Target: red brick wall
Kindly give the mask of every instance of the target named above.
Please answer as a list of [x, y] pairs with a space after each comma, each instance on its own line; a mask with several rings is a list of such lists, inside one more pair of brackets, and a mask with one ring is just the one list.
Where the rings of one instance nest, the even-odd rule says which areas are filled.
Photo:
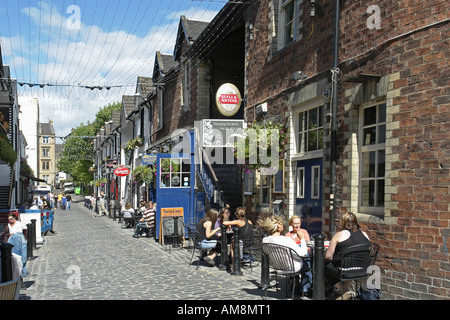
[[[371, 1], [347, 2], [343, 5], [341, 21], [340, 54], [342, 77], [364, 73], [370, 73], [382, 75], [397, 74], [396, 80], [392, 82], [391, 95], [393, 108], [399, 110], [392, 115], [392, 121], [398, 123], [397, 128], [392, 128], [392, 139], [398, 139], [398, 144], [391, 147], [394, 160], [391, 165], [392, 186], [397, 189], [397, 193], [392, 193], [390, 201], [394, 205], [390, 212], [391, 220], [380, 223], [364, 223], [363, 228], [369, 231], [372, 240], [382, 246], [379, 265], [383, 268], [382, 288], [384, 299], [448, 299], [450, 292], [450, 262], [448, 253], [450, 230], [450, 194], [449, 190], [450, 162], [449, 145], [450, 137], [449, 87], [448, 44], [449, 33], [448, 22], [425, 27], [448, 18], [450, 10], [447, 1], [387, 1], [377, 2], [381, 10], [381, 30], [369, 30], [365, 23], [369, 16], [365, 12]], [[343, 97], [343, 91], [353, 85], [341, 83], [340, 101], [348, 102]], [[340, 114], [341, 128], [346, 114], [341, 108]], [[341, 161], [338, 170], [341, 176], [345, 170]], [[346, 144], [341, 134], [340, 146]], [[340, 207], [340, 212], [346, 212], [347, 208]]]
[[[338, 129], [338, 191], [347, 183], [344, 178], [348, 168], [343, 165], [344, 151], [348, 138], [343, 133], [350, 128], [345, 122], [349, 114], [345, 107], [350, 101], [346, 100], [345, 91], [356, 85], [342, 81], [360, 73], [392, 76], [388, 96], [392, 121], [389, 138], [399, 142], [391, 147], [393, 159], [390, 170], [391, 186], [398, 189], [390, 197], [389, 219], [362, 223], [363, 229], [367, 231], [373, 241], [381, 245], [378, 265], [382, 267], [382, 299], [447, 299], [450, 294], [450, 262], [448, 253], [450, 232], [450, 194], [449, 190], [450, 164], [449, 143], [450, 139], [449, 80], [449, 22], [437, 23], [449, 19], [449, 7], [447, 0], [407, 1], [364, 1], [342, 1], [340, 23]], [[289, 78], [293, 72], [299, 70], [308, 75], [330, 76], [328, 69], [332, 66], [333, 13], [334, 9], [331, 1], [317, 2], [320, 7], [315, 18], [309, 16], [308, 2], [304, 0], [303, 39], [278, 52], [272, 51], [270, 40], [270, 0], [261, 0], [251, 21], [257, 30], [252, 41], [247, 38], [246, 75], [247, 103], [246, 118], [248, 122], [254, 121], [254, 106], [268, 100], [269, 114], [285, 115], [287, 95], [300, 87]], [[370, 5], [377, 5], [380, 10], [380, 29], [368, 29], [367, 22], [375, 13], [366, 11]], [[349, 195], [340, 193], [339, 212], [345, 212], [350, 209], [342, 206], [342, 199], [347, 200]]]

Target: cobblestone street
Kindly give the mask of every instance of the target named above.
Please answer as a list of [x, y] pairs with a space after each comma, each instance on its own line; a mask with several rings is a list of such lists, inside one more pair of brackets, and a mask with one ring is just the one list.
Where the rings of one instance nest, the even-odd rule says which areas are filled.
[[[34, 252], [34, 259], [27, 262], [27, 275], [24, 280], [27, 288], [21, 291], [21, 300], [139, 300], [262, 300], [264, 292], [258, 287], [261, 275], [259, 262], [253, 263], [253, 270], [246, 266], [242, 268], [243, 276], [235, 276], [216, 267], [207, 267], [205, 262], [201, 262], [199, 269], [194, 265], [189, 266], [191, 254], [187, 249], [174, 249], [168, 252], [152, 238], [132, 238], [132, 229], [125, 229], [118, 222], [106, 217], [91, 217], [92, 212], [85, 208], [82, 201], [74, 201], [71, 211], [55, 210], [54, 234], [48, 234]], [[268, 299], [285, 299], [284, 291], [269, 290]], [[193, 258], [193, 263], [197, 261], [197, 254]]]

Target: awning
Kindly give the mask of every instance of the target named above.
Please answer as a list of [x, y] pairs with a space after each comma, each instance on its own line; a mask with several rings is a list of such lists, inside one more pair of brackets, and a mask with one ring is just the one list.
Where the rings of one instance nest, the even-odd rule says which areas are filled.
[[41, 179], [37, 178], [33, 176], [23, 173], [25, 172], [20, 172], [20, 176], [21, 175], [31, 180], [35, 181], [42, 182], [46, 183], [48, 181]]

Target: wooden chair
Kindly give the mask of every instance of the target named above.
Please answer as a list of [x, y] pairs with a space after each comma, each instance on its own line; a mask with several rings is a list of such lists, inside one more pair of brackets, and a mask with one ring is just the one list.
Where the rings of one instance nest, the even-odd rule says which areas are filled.
[[21, 286], [20, 282], [20, 278], [18, 278], [11, 281], [3, 283], [0, 283], [0, 300], [19, 300], [20, 290], [20, 286]]

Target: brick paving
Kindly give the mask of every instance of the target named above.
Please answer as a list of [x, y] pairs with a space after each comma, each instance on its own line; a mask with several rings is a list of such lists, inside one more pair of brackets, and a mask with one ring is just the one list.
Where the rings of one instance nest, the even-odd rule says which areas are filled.
[[[242, 268], [243, 276], [235, 276], [216, 267], [210, 267], [202, 261], [198, 270], [195, 265], [189, 265], [191, 254], [187, 249], [173, 249], [170, 253], [152, 238], [141, 238], [137, 239], [132, 237], [133, 229], [125, 229], [118, 222], [106, 217], [91, 217], [92, 211], [85, 208], [81, 198], [75, 197], [71, 211], [55, 210], [54, 233], [44, 236], [44, 242], [33, 251], [34, 259], [27, 262], [27, 275], [24, 279], [26, 288], [21, 290], [20, 300], [262, 300], [264, 293], [258, 286], [261, 276], [259, 262], [254, 263], [252, 271], [248, 267]], [[273, 289], [268, 291], [268, 300], [286, 300], [284, 289], [277, 291]], [[197, 261], [197, 254], [193, 258], [193, 263]]]

